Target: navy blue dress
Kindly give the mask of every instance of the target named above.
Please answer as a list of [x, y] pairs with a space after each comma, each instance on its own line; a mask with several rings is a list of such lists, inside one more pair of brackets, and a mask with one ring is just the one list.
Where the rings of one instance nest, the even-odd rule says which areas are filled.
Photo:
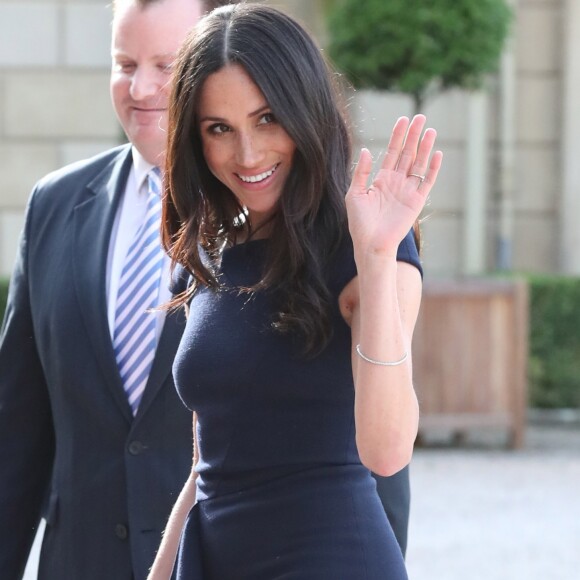
[[[175, 575], [179, 580], [399, 580], [407, 578], [402, 555], [376, 492], [376, 483], [361, 462], [355, 445], [354, 392], [351, 363], [351, 334], [338, 309], [338, 294], [356, 274], [351, 242], [345, 243], [329, 270], [328, 284], [335, 299], [332, 314], [333, 336], [327, 348], [314, 359], [301, 358], [298, 340], [270, 329], [275, 299], [274, 293], [239, 294], [237, 287], [254, 284], [260, 277], [268, 240], [255, 240], [226, 249], [221, 263], [221, 280], [225, 288], [218, 292], [207, 289], [198, 290], [191, 303], [189, 318], [174, 365], [175, 384], [186, 406], [198, 414], [197, 434], [199, 449], [197, 503], [191, 511], [183, 531]], [[398, 259], [421, 267], [411, 232], [400, 246]]]

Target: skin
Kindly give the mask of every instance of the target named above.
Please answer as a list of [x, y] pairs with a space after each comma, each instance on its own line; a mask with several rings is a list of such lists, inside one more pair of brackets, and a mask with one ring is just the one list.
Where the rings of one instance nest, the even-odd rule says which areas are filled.
[[[295, 144], [273, 115], [263, 94], [241, 65], [229, 65], [209, 76], [201, 89], [198, 108], [199, 126], [205, 159], [212, 174], [231, 190], [242, 206], [247, 208], [252, 226], [256, 230], [273, 215], [292, 165]], [[266, 231], [262, 230], [260, 235], [267, 235]]]
[[170, 88], [169, 83], [172, 64], [180, 46], [188, 32], [202, 15], [202, 3], [194, 0], [163, 0], [142, 8], [132, 0], [125, 0], [117, 3], [112, 28], [112, 67], [110, 85], [111, 97], [116, 114], [128, 138], [147, 161], [154, 165], [163, 166], [167, 135], [167, 111]]
[[[419, 309], [421, 294], [421, 280], [418, 271], [410, 265], [395, 261], [398, 245], [417, 219], [437, 178], [443, 155], [439, 150], [432, 153], [437, 132], [428, 128], [422, 136], [426, 118], [418, 114], [412, 121], [403, 116], [395, 123], [386, 154], [369, 188], [368, 183], [372, 169], [372, 159], [369, 150], [362, 149], [346, 199], [349, 227], [353, 243], [358, 275], [342, 292], [339, 301], [340, 308], [352, 331], [352, 359], [355, 388], [355, 414], [357, 447], [362, 462], [374, 472], [384, 476], [393, 475], [410, 462], [417, 432], [419, 415], [417, 400], [412, 381], [412, 361], [410, 355], [404, 363], [396, 366], [381, 366], [368, 363], [358, 356], [355, 349], [358, 343], [365, 355], [378, 361], [399, 361], [405, 352], [410, 354], [412, 337]], [[424, 182], [410, 173], [425, 176]]]

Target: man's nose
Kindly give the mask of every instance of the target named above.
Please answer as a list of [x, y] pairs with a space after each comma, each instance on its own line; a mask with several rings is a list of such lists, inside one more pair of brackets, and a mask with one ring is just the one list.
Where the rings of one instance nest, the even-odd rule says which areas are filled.
[[134, 100], [139, 101], [155, 96], [161, 91], [161, 85], [157, 76], [154, 72], [142, 67], [138, 67], [133, 76], [131, 81], [130, 92], [131, 96]]

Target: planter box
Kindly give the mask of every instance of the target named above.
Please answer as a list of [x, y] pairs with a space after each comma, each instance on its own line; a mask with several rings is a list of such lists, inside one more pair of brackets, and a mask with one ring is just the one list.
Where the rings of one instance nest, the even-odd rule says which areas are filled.
[[523, 446], [527, 400], [526, 374], [527, 370], [528, 296], [526, 283], [518, 280], [492, 280], [472, 279], [453, 281], [432, 281], [425, 284], [421, 309], [413, 342], [414, 368], [414, 383], [418, 395], [421, 412], [419, 435], [424, 435], [431, 430], [447, 429], [460, 438], [471, 429], [506, 429], [508, 443], [513, 449]]

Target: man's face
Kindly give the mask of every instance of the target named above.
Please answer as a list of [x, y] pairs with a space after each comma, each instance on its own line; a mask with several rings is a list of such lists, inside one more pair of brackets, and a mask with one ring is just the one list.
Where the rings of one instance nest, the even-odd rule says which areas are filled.
[[201, 0], [160, 0], [143, 9], [133, 0], [121, 0], [117, 5], [113, 21], [112, 38], [112, 68], [110, 88], [115, 111], [128, 138], [149, 163], [163, 166], [167, 135], [167, 111], [170, 88], [171, 66], [180, 46], [189, 31], [201, 17], [203, 9]]

